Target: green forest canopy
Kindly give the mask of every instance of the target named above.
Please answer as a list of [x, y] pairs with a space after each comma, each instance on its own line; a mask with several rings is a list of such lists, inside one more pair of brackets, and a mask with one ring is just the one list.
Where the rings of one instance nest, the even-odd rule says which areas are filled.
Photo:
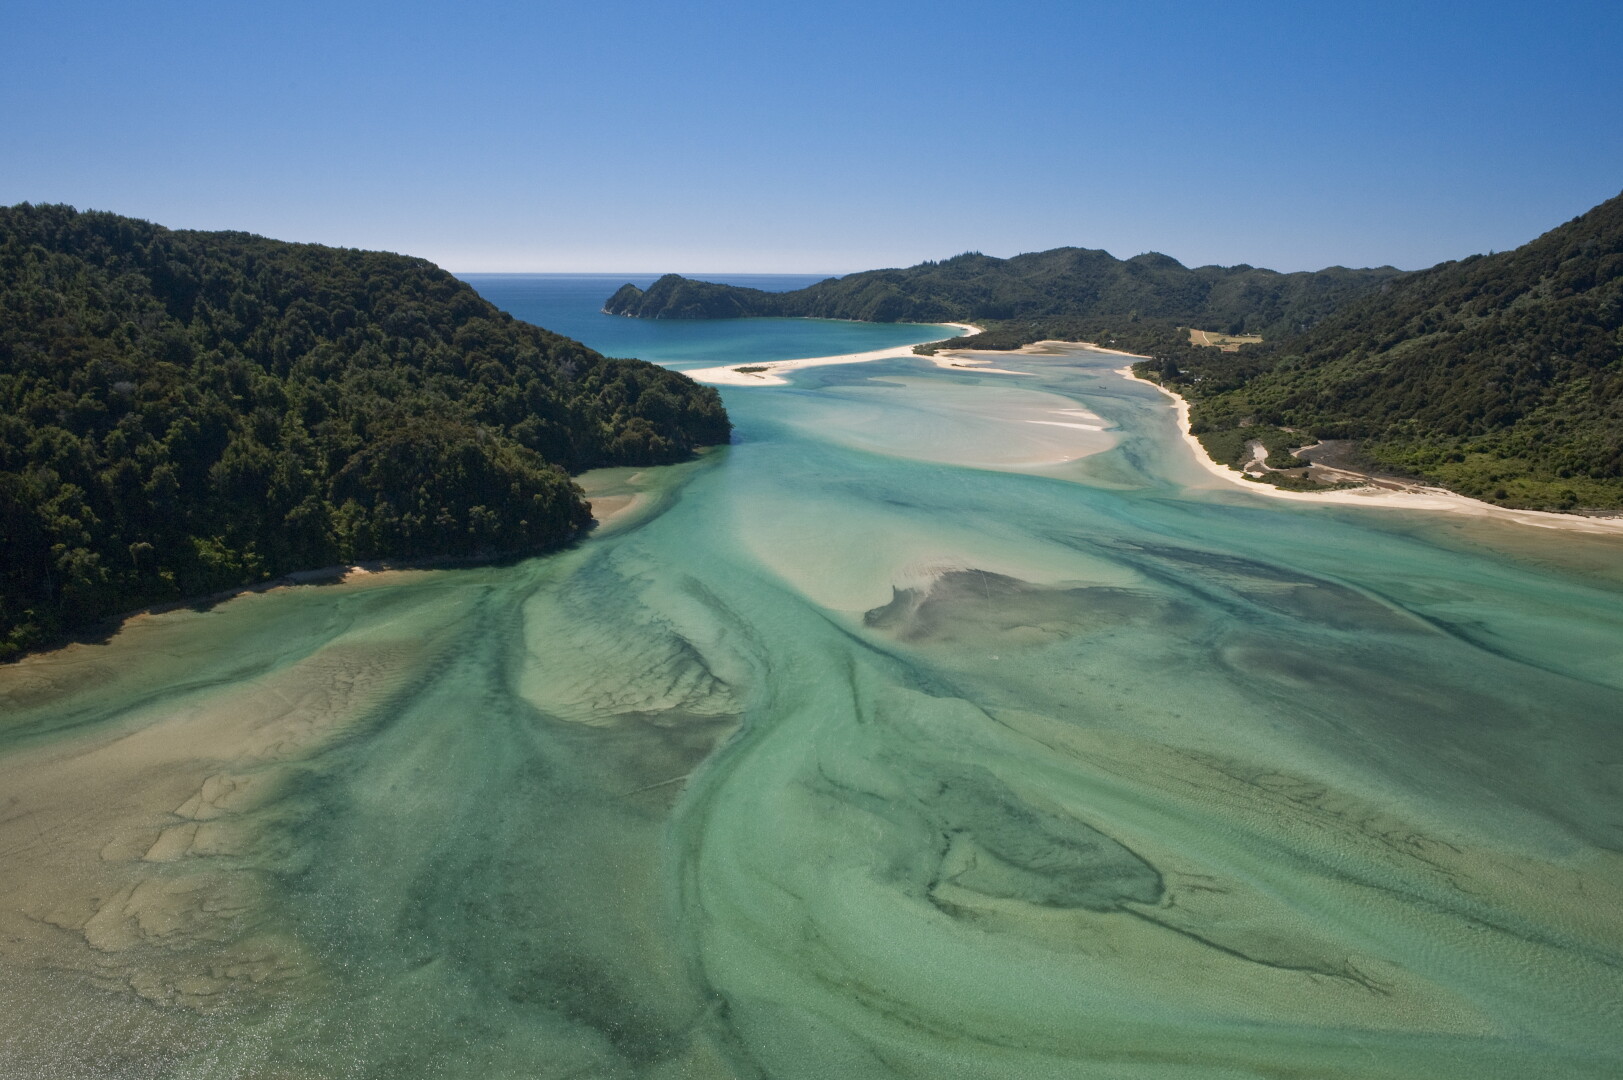
[[789, 316], [919, 322], [964, 321], [1045, 325], [1068, 321], [1102, 325], [1198, 326], [1236, 333], [1282, 334], [1312, 325], [1349, 300], [1369, 292], [1401, 274], [1391, 267], [1357, 270], [1335, 267], [1316, 272], [1284, 274], [1248, 266], [1188, 268], [1168, 256], [1150, 252], [1122, 261], [1101, 250], [1061, 248], [1000, 259], [973, 252], [904, 269], [870, 271], [826, 280], [792, 292], [774, 293], [665, 275], [645, 291], [627, 284], [605, 303], [606, 312], [648, 318], [717, 318], [751, 316]]
[[120, 611], [351, 560], [540, 551], [566, 542], [590, 522], [589, 508], [568, 473], [602, 465], [649, 465], [682, 460], [698, 447], [728, 441], [730, 427], [716, 391], [641, 360], [607, 359], [580, 343], [515, 320], [424, 259], [279, 241], [242, 233], [174, 231], [118, 215], [25, 204], [0, 210], [0, 658]]
[[1303, 332], [1229, 353], [1188, 347], [1154, 349], [1155, 361], [1137, 368], [1190, 396], [1194, 431], [1209, 445], [1240, 446], [1243, 440], [1223, 436], [1243, 428], [1248, 436], [1300, 445], [1313, 438], [1358, 440], [1361, 453], [1373, 467], [1419, 476], [1470, 496], [1511, 506], [1554, 510], [1623, 509], [1623, 195], [1514, 250], [1447, 263], [1397, 279]]

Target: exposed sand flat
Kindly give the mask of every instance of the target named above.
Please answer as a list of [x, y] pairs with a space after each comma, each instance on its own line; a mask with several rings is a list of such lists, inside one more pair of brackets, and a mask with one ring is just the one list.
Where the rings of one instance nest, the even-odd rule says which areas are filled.
[[656, 476], [661, 474], [634, 467], [611, 467], [585, 471], [574, 477], [575, 482], [582, 488], [595, 520], [594, 535], [599, 537], [642, 519], [661, 502]]
[[[862, 352], [739, 365], [725, 365], [688, 371], [684, 373], [697, 381], [713, 385], [747, 386], [786, 385], [788, 380], [782, 377], [784, 373], [806, 368], [858, 363], [914, 356], [913, 349], [917, 343], [913, 343]], [[968, 324], [945, 323], [967, 335], [981, 332], [981, 328]], [[933, 358], [938, 366], [952, 366], [937, 358]]]
[[642, 495], [602, 495], [591, 498], [589, 503], [594, 517], [600, 525], [604, 525], [624, 514], [640, 501], [645, 501]]
[[1080, 348], [1088, 351], [1131, 358], [1135, 360], [1145, 360], [1149, 357], [1103, 346], [1096, 343], [1081, 341], [1068, 341], [1049, 339], [1025, 345], [1011, 355], [1054, 355], [1076, 350]]
[[1507, 508], [1467, 497], [1443, 488], [1418, 485], [1403, 487], [1368, 486], [1319, 492], [1299, 492], [1283, 490], [1268, 484], [1248, 480], [1240, 473], [1214, 461], [1190, 430], [1189, 405], [1183, 397], [1153, 381], [1137, 379], [1130, 366], [1118, 369], [1119, 374], [1151, 386], [1170, 398], [1177, 413], [1179, 434], [1201, 467], [1214, 477], [1243, 487], [1251, 493], [1265, 497], [1328, 504], [1447, 512], [1514, 522], [1537, 527], [1598, 534], [1623, 535], [1623, 516], [1593, 517]]
[[[782, 374], [802, 368], [860, 363], [884, 359], [912, 357], [914, 345], [906, 345], [857, 353], [691, 370], [684, 373], [697, 381], [714, 385], [755, 386], [787, 384]], [[1016, 350], [989, 350], [955, 349], [920, 358], [930, 360], [936, 367], [993, 374], [1032, 375], [1036, 373], [992, 366], [993, 357], [1050, 356], [1060, 352], [1082, 348], [1101, 353], [1141, 359], [1148, 358], [1087, 342], [1044, 340], [1026, 345]], [[968, 335], [981, 332], [981, 328], [968, 324], [948, 323]]]
[[1035, 373], [990, 366], [991, 360], [979, 359], [980, 354], [960, 350], [928, 357], [937, 367], [964, 370], [972, 370], [979, 373], [1006, 374], [1028, 376]]
[[[1067, 341], [1052, 339], [1046, 339], [1025, 345], [1015, 350], [956, 350], [933, 357], [939, 367], [973, 367], [978, 371], [1018, 374], [1035, 374], [978, 366], [990, 362], [990, 357], [1029, 356], [1053, 357], [1065, 355], [1080, 350], [1141, 360], [1150, 358], [1084, 341]], [[942, 363], [940, 356], [970, 361], [970, 363]]]

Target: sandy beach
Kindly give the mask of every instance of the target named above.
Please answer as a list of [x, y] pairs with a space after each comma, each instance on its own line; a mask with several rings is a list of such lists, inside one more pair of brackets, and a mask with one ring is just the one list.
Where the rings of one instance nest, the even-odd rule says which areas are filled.
[[1210, 475], [1263, 497], [1327, 504], [1446, 512], [1509, 521], [1536, 527], [1597, 534], [1623, 535], [1623, 516], [1595, 517], [1507, 508], [1467, 497], [1443, 488], [1420, 485], [1391, 487], [1374, 485], [1318, 492], [1285, 491], [1272, 485], [1246, 479], [1240, 472], [1213, 461], [1197, 438], [1190, 433], [1189, 403], [1180, 395], [1151, 380], [1138, 379], [1127, 365], [1117, 373], [1152, 386], [1170, 399], [1178, 417], [1178, 432], [1200, 466]]

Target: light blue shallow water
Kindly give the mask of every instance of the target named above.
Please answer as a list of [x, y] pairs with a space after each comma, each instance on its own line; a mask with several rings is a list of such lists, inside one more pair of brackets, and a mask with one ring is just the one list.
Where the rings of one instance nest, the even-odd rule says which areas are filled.
[[[1, 671], [0, 1075], [26, 1077], [1611, 1077], [1623, 1066], [1623, 542], [1423, 513], [1288, 504], [1209, 484], [1180, 445], [1165, 398], [1114, 373], [1120, 357], [1064, 349], [1004, 361], [1025, 375], [997, 375], [903, 360], [798, 371], [791, 386], [726, 391], [738, 441], [687, 466], [589, 476], [593, 491], [631, 507], [574, 550], [509, 566], [382, 575], [140, 620], [105, 647], [78, 647]], [[603, 297], [576, 281], [478, 281], [499, 304], [613, 352], [690, 366], [861, 351], [939, 331], [805, 321], [641, 323], [593, 315]]]

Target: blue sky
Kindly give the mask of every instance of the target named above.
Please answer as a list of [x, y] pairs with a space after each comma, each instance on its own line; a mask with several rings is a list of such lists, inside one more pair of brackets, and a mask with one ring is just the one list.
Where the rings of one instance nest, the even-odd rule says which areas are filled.
[[4, 3], [0, 49], [0, 202], [66, 202], [192, 228], [240, 228], [280, 238], [412, 252], [459, 271], [851, 271], [979, 250], [1000, 256], [1064, 245], [1102, 247], [1121, 257], [1157, 249], [1190, 264], [1243, 262], [1282, 269], [1390, 263], [1406, 268], [1521, 243], [1623, 189], [1623, 3], [1344, 3], [834, 2], [366, 3]]

